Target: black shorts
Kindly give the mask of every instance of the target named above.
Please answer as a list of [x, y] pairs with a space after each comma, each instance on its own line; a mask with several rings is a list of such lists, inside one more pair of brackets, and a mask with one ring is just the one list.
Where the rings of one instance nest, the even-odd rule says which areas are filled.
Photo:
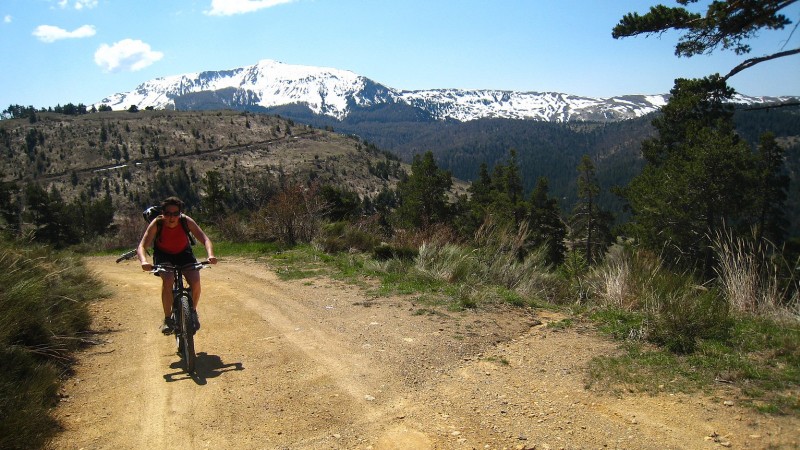
[[187, 246], [185, 250], [177, 254], [172, 254], [164, 252], [154, 247], [153, 259], [155, 265], [166, 263], [170, 263], [176, 266], [181, 266], [198, 262], [193, 253], [191, 246]]

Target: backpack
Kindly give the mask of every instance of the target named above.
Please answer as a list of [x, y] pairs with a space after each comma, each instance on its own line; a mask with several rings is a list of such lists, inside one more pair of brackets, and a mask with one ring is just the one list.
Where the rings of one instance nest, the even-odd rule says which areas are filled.
[[[158, 206], [150, 206], [143, 211], [143, 217], [148, 224], [161, 215], [161, 208]], [[180, 222], [189, 239], [190, 246], [194, 246], [196, 244], [196, 240], [189, 230], [188, 222], [185, 216], [181, 215]], [[157, 230], [154, 242], [158, 240], [163, 225], [160, 219], [157, 223]]]

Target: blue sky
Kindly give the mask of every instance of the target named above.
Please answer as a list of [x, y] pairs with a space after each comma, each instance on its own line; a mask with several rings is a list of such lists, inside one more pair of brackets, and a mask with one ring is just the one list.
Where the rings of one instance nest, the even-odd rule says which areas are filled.
[[[132, 90], [144, 81], [159, 77], [206, 70], [229, 69], [253, 64], [262, 59], [349, 70], [395, 89], [413, 90], [438, 88], [493, 89], [564, 93], [600, 97], [628, 94], [656, 94], [669, 92], [675, 79], [727, 72], [746, 57], [719, 50], [710, 56], [679, 58], [673, 55], [678, 34], [613, 40], [610, 30], [626, 12], [645, 13], [657, 0], [166, 0], [0, 0], [0, 111], [13, 103], [38, 107], [69, 103], [94, 103], [111, 94]], [[760, 64], [733, 77], [729, 84], [746, 95], [800, 95], [800, 55]], [[752, 44], [754, 57], [800, 46], [800, 29], [792, 34], [793, 27], [782, 31], [762, 33]], [[793, 22], [800, 20], [800, 3], [786, 11]], [[674, 5], [673, 0], [661, 0], [663, 4]]]

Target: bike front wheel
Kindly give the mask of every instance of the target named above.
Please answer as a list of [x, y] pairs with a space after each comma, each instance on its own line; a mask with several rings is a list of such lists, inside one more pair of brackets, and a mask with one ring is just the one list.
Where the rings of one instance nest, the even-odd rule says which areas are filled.
[[190, 373], [195, 370], [196, 357], [193, 338], [194, 332], [194, 324], [192, 320], [191, 309], [191, 299], [183, 294], [180, 299], [179, 322], [178, 343], [178, 349], [184, 362], [186, 371]]

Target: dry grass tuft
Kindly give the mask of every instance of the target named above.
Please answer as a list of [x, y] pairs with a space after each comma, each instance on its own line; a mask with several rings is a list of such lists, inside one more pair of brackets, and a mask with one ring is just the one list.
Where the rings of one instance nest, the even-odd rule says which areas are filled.
[[[767, 241], [757, 242], [753, 239], [747, 239], [733, 235], [728, 231], [723, 231], [714, 236], [712, 243], [718, 262], [716, 270], [719, 284], [734, 311], [741, 313], [778, 319], [787, 319], [800, 320], [800, 301], [798, 297], [798, 281], [795, 275], [796, 269], [787, 264], [773, 244]], [[782, 275], [789, 272], [788, 278]]]

